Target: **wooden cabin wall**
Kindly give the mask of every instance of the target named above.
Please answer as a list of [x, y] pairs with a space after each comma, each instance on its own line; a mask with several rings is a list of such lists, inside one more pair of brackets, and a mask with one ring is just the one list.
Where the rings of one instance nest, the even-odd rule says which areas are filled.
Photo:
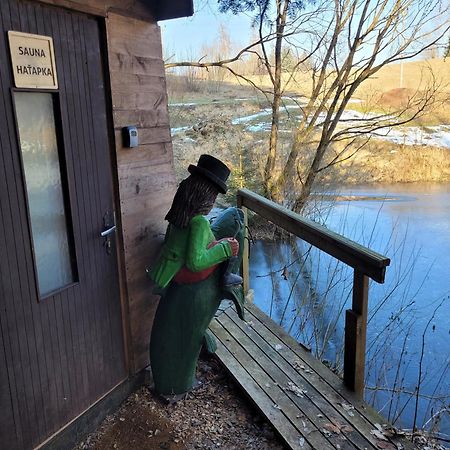
[[[164, 67], [162, 56], [160, 29], [156, 23], [145, 22], [110, 13], [106, 20], [109, 65], [111, 84], [120, 197], [121, 219], [125, 261], [126, 283], [131, 344], [131, 366], [137, 371], [149, 364], [148, 347], [151, 325], [159, 298], [151, 294], [152, 286], [145, 273], [145, 267], [153, 262], [159, 250], [165, 231], [164, 217], [170, 206], [176, 187], [173, 164]], [[130, 125], [137, 125], [139, 134], [139, 147], [130, 149], [122, 147], [121, 128]]]

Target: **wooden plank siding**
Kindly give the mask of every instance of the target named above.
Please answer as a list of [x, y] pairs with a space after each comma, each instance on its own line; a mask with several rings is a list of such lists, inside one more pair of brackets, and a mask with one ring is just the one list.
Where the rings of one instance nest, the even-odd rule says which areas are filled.
[[[110, 148], [106, 110], [104, 73], [101, 54], [101, 39], [98, 18], [25, 0], [1, 0], [0, 5], [0, 59], [0, 84], [2, 95], [0, 102], [0, 392], [2, 411], [0, 418], [1, 448], [33, 448], [85, 410], [126, 377], [121, 329], [121, 317], [115, 256], [108, 257], [99, 234], [103, 227], [103, 211], [112, 207]], [[56, 103], [55, 116], [63, 179], [67, 182], [67, 192], [70, 202], [66, 212], [72, 219], [75, 252], [77, 257], [78, 279], [53, 295], [40, 299], [37, 291], [29, 216], [14, 109], [14, 89], [8, 44], [5, 38], [8, 29], [53, 37], [59, 84], [59, 90], [52, 95]]]
[[[157, 307], [158, 297], [151, 294], [152, 287], [145, 273], [145, 267], [154, 261], [165, 233], [164, 217], [170, 206], [176, 187], [173, 164], [164, 67], [162, 56], [160, 29], [156, 24], [109, 13], [106, 22], [110, 76], [120, 201], [121, 218], [125, 264], [132, 364], [132, 370], [137, 371], [148, 364], [148, 346], [152, 320]], [[122, 148], [121, 128], [130, 125], [137, 125], [140, 146], [132, 149]]]

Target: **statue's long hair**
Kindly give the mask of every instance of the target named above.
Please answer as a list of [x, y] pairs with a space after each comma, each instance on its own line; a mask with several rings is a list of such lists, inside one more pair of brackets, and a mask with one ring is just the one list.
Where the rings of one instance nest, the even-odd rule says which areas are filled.
[[165, 218], [169, 223], [174, 225], [179, 228], [186, 228], [189, 224], [191, 219], [195, 216], [200, 214], [205, 215], [209, 213], [215, 201], [218, 194], [218, 190], [216, 186], [207, 179], [195, 174], [193, 174], [181, 182], [173, 199], [172, 205]]

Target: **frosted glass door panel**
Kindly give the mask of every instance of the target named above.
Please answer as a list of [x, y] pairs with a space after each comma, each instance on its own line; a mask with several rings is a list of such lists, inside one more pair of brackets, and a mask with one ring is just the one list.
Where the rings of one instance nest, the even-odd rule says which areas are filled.
[[71, 253], [65, 208], [64, 195], [55, 126], [54, 108], [52, 94], [44, 93], [16, 92], [14, 95], [22, 156], [24, 169], [32, 231], [35, 257], [40, 293], [41, 297], [46, 295], [74, 281]]

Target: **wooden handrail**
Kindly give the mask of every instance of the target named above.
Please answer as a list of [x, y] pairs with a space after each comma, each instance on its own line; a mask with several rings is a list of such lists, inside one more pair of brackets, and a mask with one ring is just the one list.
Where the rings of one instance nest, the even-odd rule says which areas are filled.
[[[341, 261], [354, 268], [352, 309], [346, 310], [344, 360], [344, 383], [362, 399], [364, 392], [364, 379], [367, 315], [368, 305], [368, 277], [379, 283], [384, 283], [386, 267], [390, 264], [390, 259], [336, 233], [253, 192], [246, 189], [240, 189], [237, 194], [237, 205], [244, 210], [246, 221], [247, 217], [246, 208], [251, 210], [280, 227]], [[244, 291], [249, 292], [248, 239], [245, 239], [243, 265]]]
[[321, 225], [299, 215], [251, 191], [244, 189], [240, 189], [237, 194], [237, 203], [242, 207], [248, 208], [277, 225], [332, 256], [361, 272], [379, 283], [384, 283], [385, 269], [390, 263], [390, 259], [336, 233]]

